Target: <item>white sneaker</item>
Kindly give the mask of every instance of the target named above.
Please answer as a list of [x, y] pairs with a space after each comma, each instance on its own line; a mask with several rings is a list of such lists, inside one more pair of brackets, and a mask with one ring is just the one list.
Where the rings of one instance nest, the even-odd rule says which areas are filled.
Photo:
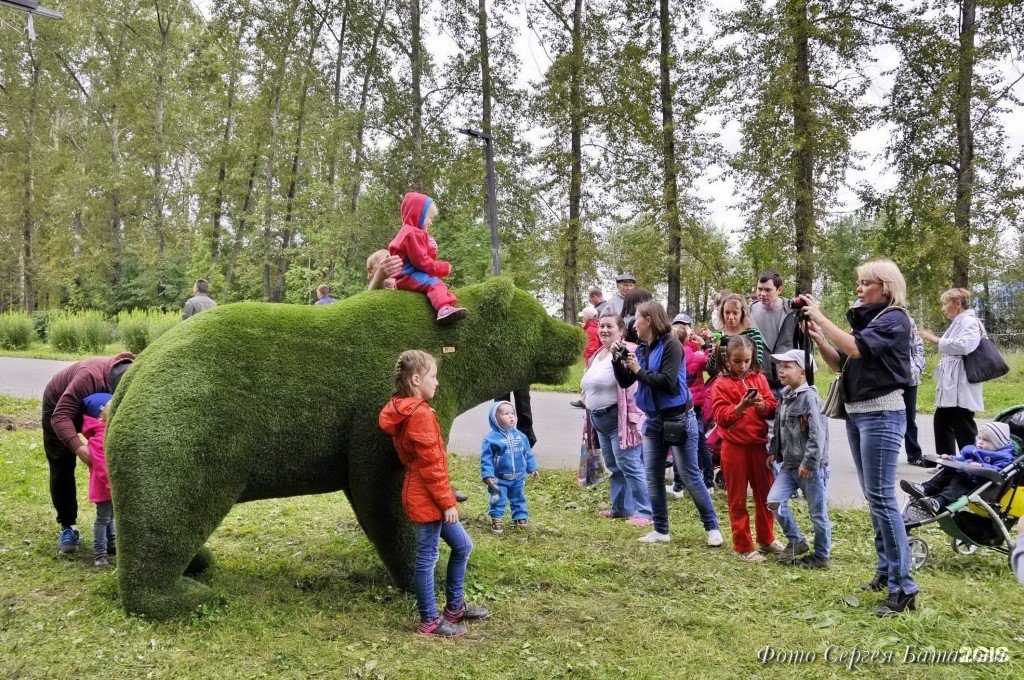
[[682, 499], [686, 497], [686, 492], [685, 488], [677, 491], [670, 485], [666, 485], [666, 494], [674, 497], [678, 499]]
[[766, 558], [760, 553], [755, 550], [751, 552], [747, 553], [741, 553], [738, 555], [740, 560], [747, 562], [765, 562]]
[[716, 529], [708, 531], [708, 536], [707, 545], [710, 547], [718, 547], [722, 545], [724, 541], [723, 535], [720, 530]]
[[638, 539], [638, 542], [645, 543], [665, 543], [670, 542], [670, 534], [664, 534], [657, 531], [651, 531], [650, 533]]

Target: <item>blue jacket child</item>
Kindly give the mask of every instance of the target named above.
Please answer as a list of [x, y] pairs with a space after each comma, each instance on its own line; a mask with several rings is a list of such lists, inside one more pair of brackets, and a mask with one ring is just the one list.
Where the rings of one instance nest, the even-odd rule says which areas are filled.
[[481, 447], [481, 478], [491, 491], [491, 506], [489, 512], [492, 519], [492, 532], [499, 535], [503, 532], [502, 518], [507, 504], [511, 506], [512, 520], [519, 529], [527, 527], [528, 514], [525, 495], [525, 475], [539, 476], [537, 463], [526, 435], [514, 427], [517, 421], [514, 405], [507, 401], [498, 401], [493, 404], [489, 414], [490, 432], [484, 437]]

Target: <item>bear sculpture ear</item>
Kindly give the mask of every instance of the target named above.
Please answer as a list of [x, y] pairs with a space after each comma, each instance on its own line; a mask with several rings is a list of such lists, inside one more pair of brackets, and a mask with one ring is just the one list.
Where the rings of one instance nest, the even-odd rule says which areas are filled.
[[479, 298], [479, 308], [482, 318], [507, 318], [512, 306], [513, 299], [516, 291], [512, 278], [503, 276], [488, 279], [482, 285]]

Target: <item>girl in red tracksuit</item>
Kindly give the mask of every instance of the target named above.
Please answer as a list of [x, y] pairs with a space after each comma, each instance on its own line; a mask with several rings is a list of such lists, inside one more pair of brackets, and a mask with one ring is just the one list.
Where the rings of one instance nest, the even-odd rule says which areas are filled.
[[[712, 390], [712, 404], [716, 422], [722, 437], [721, 466], [725, 482], [734, 549], [744, 561], [757, 562], [766, 560], [761, 553], [779, 553], [785, 548], [774, 538], [773, 515], [767, 505], [767, 495], [775, 479], [767, 457], [767, 420], [774, 416], [776, 401], [765, 378], [753, 363], [756, 347], [748, 336], [738, 335], [729, 338], [726, 348], [727, 367], [715, 381]], [[752, 487], [755, 506], [757, 543], [756, 550], [751, 536], [747, 506], [747, 486]]]

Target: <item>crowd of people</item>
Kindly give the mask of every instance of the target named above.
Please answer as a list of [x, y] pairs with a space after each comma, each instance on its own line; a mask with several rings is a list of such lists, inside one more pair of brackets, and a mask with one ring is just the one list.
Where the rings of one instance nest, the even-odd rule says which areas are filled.
[[[983, 408], [981, 384], [968, 382], [962, 360], [977, 347], [984, 332], [965, 289], [952, 289], [941, 296], [942, 309], [952, 323], [941, 337], [917, 327], [906, 311], [906, 283], [896, 264], [876, 259], [857, 267], [856, 301], [840, 324], [827, 317], [812, 294], [802, 294], [798, 306], [782, 296], [783, 280], [770, 269], [759, 275], [754, 305], [742, 295], [723, 291], [714, 309], [713, 328], [694, 329], [694, 318], [684, 313], [670, 320], [663, 306], [626, 273], [616, 277], [616, 293], [607, 301], [598, 287], [589, 290], [590, 307], [581, 314], [588, 337], [582, 391], [584, 456], [602, 461], [609, 477], [610, 506], [599, 515], [649, 530], [637, 540], [649, 544], [671, 542], [668, 497], [690, 497], [712, 549], [725, 543], [712, 497], [715, 486], [714, 448], [724, 480], [733, 551], [745, 562], [775, 561], [810, 569], [828, 569], [833, 535], [827, 505], [829, 474], [828, 426], [821, 397], [808, 379], [814, 369], [811, 342], [826, 365], [840, 373], [838, 385], [845, 407], [847, 438], [872, 521], [877, 562], [874, 576], [861, 589], [888, 593], [875, 613], [885, 617], [916, 608], [921, 590], [913, 578], [907, 533], [895, 493], [897, 464], [905, 441], [909, 463], [925, 464], [914, 426], [916, 391], [924, 365], [921, 338], [939, 346], [935, 435], [937, 453], [993, 468], [1012, 460], [1013, 446], [1007, 426], [991, 422], [979, 430], [973, 416]], [[443, 437], [430, 403], [438, 388], [436, 359], [423, 351], [406, 351], [395, 367], [395, 393], [380, 413], [379, 425], [390, 437], [406, 471], [401, 500], [416, 529], [415, 587], [423, 635], [451, 637], [466, 633], [464, 621], [485, 619], [489, 611], [464, 601], [463, 581], [473, 542], [459, 521], [458, 496], [451, 486]], [[107, 567], [117, 545], [103, 446], [106, 409], [134, 355], [81, 360], [55, 375], [43, 395], [43, 442], [50, 470], [50, 492], [60, 528], [59, 551], [72, 553], [80, 542], [74, 472], [78, 459], [90, 467], [89, 499], [97, 505], [94, 541], [95, 565]], [[489, 491], [491, 532], [502, 535], [507, 506], [516, 529], [529, 527], [525, 478], [538, 475], [527, 389], [494, 403], [489, 414], [490, 431], [481, 443], [481, 481]], [[440, 324], [450, 324], [468, 313], [439, 279], [451, 273], [451, 265], [437, 259], [437, 243], [426, 233], [438, 209], [429, 197], [408, 193], [402, 205], [403, 228], [388, 250], [377, 251], [366, 261], [370, 288], [414, 290], [428, 296]], [[945, 471], [923, 486], [904, 482], [903, 489], [933, 513], [963, 493], [969, 481]], [[441, 539], [452, 547], [446, 575], [446, 607], [438, 613], [434, 592], [434, 571]], [[808, 504], [813, 531], [813, 548], [798, 528], [789, 507], [799, 490]], [[200, 279], [183, 317], [215, 307]], [[1011, 560], [1024, 583], [1024, 535]], [[596, 482], [589, 465], [581, 467], [581, 482]], [[748, 490], [754, 498], [754, 534], [749, 523]], [[318, 305], [333, 302], [326, 287], [320, 288]], [[666, 487], [666, 468], [671, 468], [674, 482]], [[788, 542], [776, 540], [776, 522]]]

